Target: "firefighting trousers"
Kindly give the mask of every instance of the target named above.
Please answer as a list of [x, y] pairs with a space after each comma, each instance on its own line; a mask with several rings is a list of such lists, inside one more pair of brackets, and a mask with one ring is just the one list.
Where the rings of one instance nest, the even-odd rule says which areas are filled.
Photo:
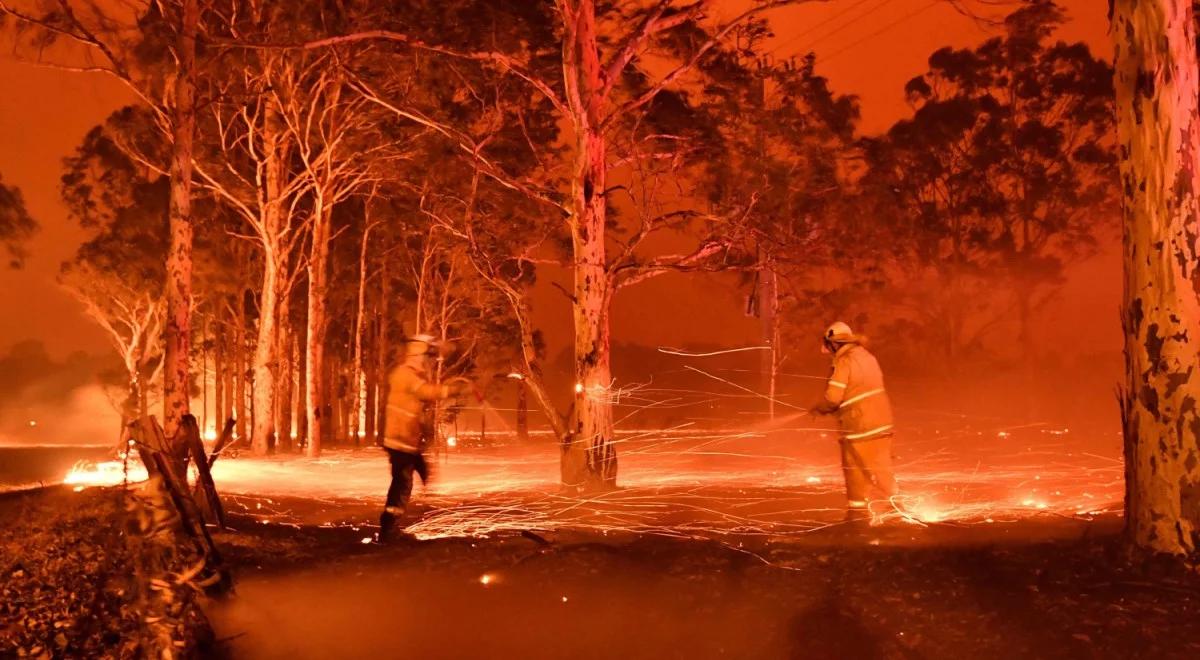
[[389, 458], [391, 474], [391, 481], [387, 494], [385, 513], [400, 515], [404, 513], [412, 492], [414, 471], [425, 481], [428, 477], [427, 465], [422, 454], [398, 450], [389, 448], [385, 448]]
[[889, 498], [895, 495], [897, 491], [892, 466], [892, 435], [887, 433], [867, 439], [850, 441], [841, 440], [842, 464], [848, 502], [851, 508], [865, 508], [872, 496], [880, 498]]

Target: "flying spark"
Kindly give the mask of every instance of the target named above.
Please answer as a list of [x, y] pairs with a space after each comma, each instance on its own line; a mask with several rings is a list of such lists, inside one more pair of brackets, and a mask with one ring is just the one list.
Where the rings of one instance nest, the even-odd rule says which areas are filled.
[[[673, 429], [626, 429], [615, 438], [622, 457], [621, 489], [579, 497], [558, 492], [558, 451], [554, 442], [521, 444], [497, 432], [497, 445], [433, 457], [434, 479], [416, 498], [425, 512], [405, 529], [417, 539], [474, 538], [529, 532], [575, 531], [602, 534], [648, 534], [687, 539], [713, 539], [736, 547], [743, 539], [796, 537], [840, 524], [845, 498], [835, 442], [823, 438], [821, 429], [701, 429], [685, 423]], [[971, 429], [899, 438], [896, 444], [901, 495], [870, 503], [873, 524], [896, 522], [924, 526], [1011, 523], [1040, 515], [1085, 519], [1120, 511], [1123, 475], [1120, 457], [1069, 451], [1049, 443], [1000, 441], [994, 429], [981, 436]], [[357, 525], [374, 516], [387, 489], [386, 460], [376, 450], [332, 450], [317, 459], [290, 456], [222, 458], [212, 468], [219, 490], [233, 498], [244, 498], [250, 514], [270, 524], [305, 525], [305, 514], [276, 502], [282, 497], [322, 503], [335, 514], [321, 524]], [[119, 484], [127, 478], [122, 461], [76, 465], [63, 481], [77, 487]], [[146, 479], [139, 462], [130, 460], [128, 480]], [[993, 443], [971, 440], [969, 458], [956, 438], [993, 438]]]

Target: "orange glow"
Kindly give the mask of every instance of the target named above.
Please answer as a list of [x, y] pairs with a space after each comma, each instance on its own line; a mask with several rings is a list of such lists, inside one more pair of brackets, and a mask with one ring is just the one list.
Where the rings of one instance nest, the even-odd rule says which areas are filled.
[[95, 463], [88, 461], [80, 461], [68, 471], [63, 480], [64, 484], [75, 486], [75, 490], [79, 491], [89, 487], [106, 486], [114, 486], [127, 481], [131, 483], [143, 481], [148, 478], [147, 472], [135, 452], [127, 463], [120, 460]]
[[[424, 540], [450, 537], [474, 538], [531, 531], [573, 530], [600, 533], [645, 533], [681, 538], [786, 537], [814, 532], [840, 523], [846, 500], [834, 442], [821, 439], [821, 431], [799, 429], [789, 432], [795, 439], [782, 446], [769, 434], [749, 430], [724, 432], [682, 428], [671, 430], [638, 429], [619, 433], [622, 488], [581, 498], [558, 494], [558, 450], [553, 443], [462, 450], [434, 460], [431, 484], [415, 493], [418, 502], [429, 507], [421, 518], [411, 521], [405, 532]], [[1120, 458], [1083, 453], [1064, 453], [1059, 447], [1014, 449], [1002, 440], [983, 458], [968, 460], [941, 448], [945, 435], [897, 443], [911, 459], [896, 463], [902, 493], [891, 500], [870, 501], [873, 524], [960, 525], [1009, 523], [1044, 515], [1084, 519], [1121, 510], [1122, 474]], [[294, 456], [224, 458], [215, 462], [213, 475], [222, 494], [254, 497], [249, 513], [265, 522], [296, 524], [304, 521], [270, 498], [291, 497], [337, 503], [348, 520], [380, 506], [389, 481], [386, 459], [376, 450], [332, 450], [317, 460]], [[107, 463], [76, 465], [63, 481], [75, 486], [114, 485], [125, 479], [120, 460]], [[137, 461], [130, 461], [130, 481], [146, 478]]]

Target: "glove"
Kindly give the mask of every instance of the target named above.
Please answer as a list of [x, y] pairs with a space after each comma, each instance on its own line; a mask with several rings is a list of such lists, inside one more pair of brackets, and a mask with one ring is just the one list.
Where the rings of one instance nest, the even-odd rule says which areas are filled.
[[454, 396], [460, 396], [470, 392], [473, 393], [476, 400], [481, 403], [483, 402], [483, 397], [482, 393], [475, 385], [472, 381], [464, 377], [457, 377], [449, 381]]
[[821, 400], [809, 408], [808, 413], [809, 414], [814, 416], [831, 414], [837, 410], [837, 406], [825, 400]]

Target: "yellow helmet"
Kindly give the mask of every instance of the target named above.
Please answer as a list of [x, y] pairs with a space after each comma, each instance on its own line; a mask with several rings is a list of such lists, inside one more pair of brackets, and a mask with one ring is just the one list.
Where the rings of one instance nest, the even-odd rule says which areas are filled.
[[830, 325], [826, 330], [823, 337], [825, 341], [832, 343], [844, 343], [850, 341], [854, 338], [854, 333], [848, 324], [839, 321]]
[[405, 349], [405, 357], [422, 356], [437, 352], [437, 342], [435, 337], [427, 334], [419, 334], [408, 338]]

